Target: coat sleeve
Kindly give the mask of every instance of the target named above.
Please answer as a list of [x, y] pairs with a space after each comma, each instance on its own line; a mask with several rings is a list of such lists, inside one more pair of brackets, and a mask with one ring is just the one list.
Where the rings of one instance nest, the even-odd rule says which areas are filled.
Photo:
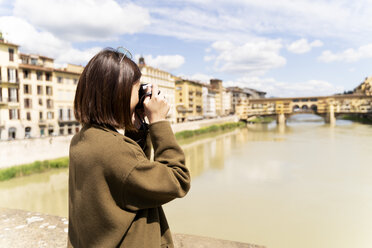
[[123, 198], [124, 207], [130, 210], [135, 211], [141, 209], [157, 207], [174, 199], [182, 197], [186, 195], [190, 188], [190, 174], [185, 165], [185, 157], [183, 152], [177, 143], [174, 135], [168, 121], [162, 121], [150, 124], [149, 128], [151, 139], [154, 149], [154, 161], [150, 161], [144, 156], [137, 156], [137, 163], [127, 177], [124, 183]]

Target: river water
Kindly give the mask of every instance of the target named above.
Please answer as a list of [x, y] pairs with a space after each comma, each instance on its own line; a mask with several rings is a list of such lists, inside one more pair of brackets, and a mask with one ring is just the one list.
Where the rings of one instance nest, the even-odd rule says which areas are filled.
[[[186, 160], [192, 175], [192, 188], [186, 197], [166, 204], [164, 208], [172, 231], [178, 233], [186, 233], [259, 244], [271, 248], [368, 248], [372, 246], [372, 126], [345, 121], [337, 121], [335, 126], [329, 126], [315, 116], [309, 115], [300, 115], [290, 118], [286, 127], [279, 127], [274, 124], [258, 125], [250, 125], [242, 129], [216, 135], [209, 135], [182, 143], [186, 156]], [[0, 207], [18, 208], [63, 216], [67, 216], [67, 188], [68, 174], [66, 169], [62, 169], [0, 183]]]

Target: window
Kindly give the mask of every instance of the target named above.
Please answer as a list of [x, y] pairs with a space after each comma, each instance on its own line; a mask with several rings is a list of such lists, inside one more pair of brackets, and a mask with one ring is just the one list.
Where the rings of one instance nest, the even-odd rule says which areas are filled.
[[31, 85], [25, 84], [24, 87], [24, 94], [31, 94]]
[[73, 79], [73, 83], [76, 85], [78, 83], [78, 79]]
[[31, 121], [31, 113], [29, 112], [27, 112], [26, 115], [27, 120]]
[[35, 58], [31, 58], [31, 64], [33, 65], [37, 65], [37, 59]]
[[10, 102], [18, 102], [18, 89], [14, 88], [8, 88], [9, 103]]
[[42, 88], [43, 90], [42, 86], [38, 85], [37, 88], [37, 93], [38, 95], [42, 95], [43, 93], [43, 92]]
[[37, 80], [40, 80], [38, 81], [42, 80], [42, 72], [40, 71], [38, 71], [36, 72], [37, 76]]
[[59, 109], [59, 120], [63, 120], [63, 109]]
[[51, 81], [51, 73], [47, 72], [46, 74], [45, 72], [46, 80], [47, 81]]
[[13, 83], [17, 82], [16, 81], [16, 69], [12, 68], [8, 68], [8, 82]]
[[28, 98], [25, 98], [24, 101], [24, 107], [27, 108], [31, 108], [32, 106], [32, 100]]
[[71, 120], [71, 109], [68, 109], [68, 115], [67, 113], [68, 116], [68, 120]]
[[60, 133], [59, 131], [60, 135], [64, 135], [64, 129], [60, 128]]
[[51, 99], [47, 99], [47, 108], [53, 108], [53, 101]]
[[42, 120], [43, 120], [43, 112], [39, 112], [39, 119]]
[[42, 106], [43, 104], [43, 103], [42, 99], [39, 99], [39, 105]]
[[54, 117], [54, 112], [47, 112], [47, 118], [49, 119], [53, 119]]
[[57, 77], [57, 82], [59, 83], [63, 83], [63, 78], [61, 77]]
[[22, 64], [28, 64], [29, 60], [27, 57], [21, 57], [22, 61]]
[[8, 49], [9, 53], [9, 61], [14, 61], [14, 49], [10, 48]]
[[23, 78], [26, 79], [30, 78], [30, 71], [28, 70], [23, 70]]
[[52, 87], [50, 86], [46, 86], [46, 94], [50, 96], [52, 95]]
[[0, 69], [0, 83], [2, 81], [1, 70], [1, 66]]
[[9, 109], [9, 119], [11, 120], [15, 120], [19, 119], [19, 109]]

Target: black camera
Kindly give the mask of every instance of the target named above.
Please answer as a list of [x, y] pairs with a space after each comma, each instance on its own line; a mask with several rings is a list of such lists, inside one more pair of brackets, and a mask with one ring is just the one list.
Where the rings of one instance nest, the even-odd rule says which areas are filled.
[[[138, 109], [143, 109], [144, 106], [143, 105], [144, 100], [147, 96], [151, 96], [152, 94], [152, 84], [141, 84], [139, 91], [139, 101], [136, 107]], [[160, 94], [160, 90], [158, 90], [158, 95]]]

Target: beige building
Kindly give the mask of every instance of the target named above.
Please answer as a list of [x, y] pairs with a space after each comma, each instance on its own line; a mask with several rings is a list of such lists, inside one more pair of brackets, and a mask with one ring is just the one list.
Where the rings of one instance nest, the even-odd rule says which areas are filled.
[[203, 106], [203, 114], [204, 118], [214, 118], [217, 116], [216, 113], [215, 96], [215, 92], [211, 90], [211, 86], [208, 84], [203, 84], [202, 87]]
[[358, 87], [354, 89], [354, 93], [357, 94], [361, 94], [369, 96], [372, 96], [372, 76], [370, 77], [366, 77], [364, 81]]
[[83, 68], [82, 66], [68, 65], [64, 68], [58, 69], [54, 69], [54, 59], [39, 55], [19, 53], [18, 49], [18, 45], [12, 44], [0, 38], [0, 140], [18, 139], [50, 136], [76, 133], [80, 127], [79, 123], [74, 119], [73, 108], [73, 102], [78, 80]]
[[176, 82], [175, 98], [176, 104], [176, 113], [177, 113], [176, 117], [177, 122], [181, 122], [195, 120], [203, 118], [203, 104], [202, 87], [201, 83], [189, 80], [182, 79], [178, 79]]
[[2, 38], [2, 34], [0, 32], [0, 140], [6, 140], [10, 139], [23, 138], [24, 134], [24, 128], [21, 122], [20, 103], [20, 97], [19, 93], [20, 89], [20, 84], [18, 72], [18, 45], [13, 44], [6, 41]]
[[218, 79], [211, 79], [210, 82], [211, 87], [211, 91], [213, 91], [215, 95], [215, 99], [216, 113], [217, 116], [222, 116], [223, 114], [223, 105], [222, 107], [223, 101], [223, 91], [222, 80]]
[[55, 113], [53, 73], [54, 59], [43, 56], [28, 54], [24, 54], [20, 53], [19, 69], [20, 79], [20, 97], [21, 119], [22, 124], [24, 127], [24, 138], [33, 137], [40, 137], [56, 135], [57, 125], [57, 121]]
[[68, 64], [65, 68], [54, 69], [54, 74], [53, 81], [54, 79], [55, 97], [55, 107], [57, 115], [58, 125], [58, 135], [66, 135], [73, 134], [79, 131], [81, 125], [76, 120], [74, 114], [73, 106], [76, 89], [79, 78], [84, 68], [84, 67], [76, 65]]
[[159, 86], [159, 90], [164, 94], [167, 101], [170, 104], [171, 108], [166, 118], [172, 123], [176, 123], [176, 114], [175, 91], [175, 78], [168, 72], [146, 65], [143, 57], [141, 57], [138, 64], [142, 74], [141, 79], [141, 83], [156, 84]]

